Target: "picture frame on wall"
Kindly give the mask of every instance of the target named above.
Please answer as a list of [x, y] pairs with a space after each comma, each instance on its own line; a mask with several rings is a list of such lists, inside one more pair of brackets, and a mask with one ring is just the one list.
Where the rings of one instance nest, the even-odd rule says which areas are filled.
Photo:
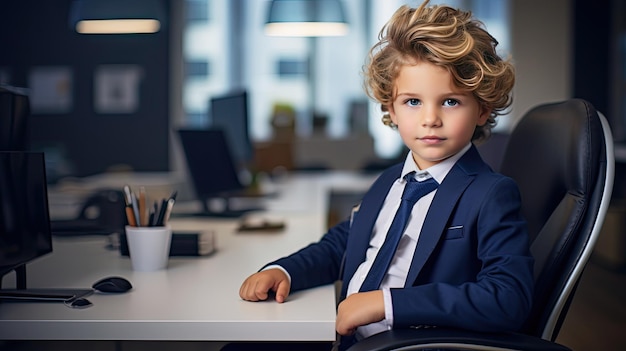
[[94, 72], [94, 108], [96, 113], [101, 114], [132, 114], [138, 110], [140, 103], [139, 99], [141, 82], [143, 74], [142, 66], [129, 64], [127, 65], [99, 65]]
[[72, 69], [68, 66], [35, 66], [30, 70], [28, 78], [29, 95], [32, 114], [61, 114], [70, 112], [73, 107], [73, 74]]

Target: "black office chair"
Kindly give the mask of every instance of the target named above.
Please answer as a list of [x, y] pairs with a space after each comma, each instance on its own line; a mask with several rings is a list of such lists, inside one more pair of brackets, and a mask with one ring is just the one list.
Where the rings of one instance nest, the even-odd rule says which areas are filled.
[[522, 197], [522, 211], [529, 223], [529, 234], [531, 238], [531, 251], [535, 258], [535, 287], [533, 308], [522, 330], [516, 333], [483, 333], [445, 328], [391, 330], [366, 338], [352, 347], [350, 351], [445, 349], [466, 350], [570, 350], [555, 342], [582, 273], [591, 254], [605, 217], [612, 192], [614, 173], [613, 139], [607, 121], [592, 105], [580, 98], [567, 101], [541, 105], [529, 111], [511, 133], [502, 163], [501, 172], [515, 179], [519, 185]]

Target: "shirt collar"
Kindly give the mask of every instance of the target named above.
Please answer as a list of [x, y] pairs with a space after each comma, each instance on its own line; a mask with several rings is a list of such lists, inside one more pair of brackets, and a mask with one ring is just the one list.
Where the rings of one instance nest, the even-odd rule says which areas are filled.
[[460, 151], [454, 155], [433, 166], [423, 170], [420, 170], [417, 166], [412, 157], [412, 153], [410, 149], [405, 160], [401, 175], [401, 180], [404, 181], [404, 177], [411, 172], [415, 172], [415, 177], [420, 181], [433, 177], [440, 185], [448, 173], [454, 165], [471, 147], [471, 141]]

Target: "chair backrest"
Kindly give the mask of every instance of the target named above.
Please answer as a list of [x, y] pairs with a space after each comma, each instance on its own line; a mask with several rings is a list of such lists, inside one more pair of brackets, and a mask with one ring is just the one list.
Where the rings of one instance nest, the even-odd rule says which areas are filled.
[[555, 340], [567, 311], [578, 281], [592, 251], [606, 214], [612, 191], [614, 171], [613, 141], [606, 119], [589, 103], [580, 99], [572, 99], [562, 102], [540, 105], [526, 113], [512, 132], [502, 161], [501, 172], [515, 179], [519, 185], [522, 198], [522, 211], [528, 222], [531, 241], [531, 251], [536, 260], [534, 272], [535, 277], [534, 305], [523, 332], [551, 341]]

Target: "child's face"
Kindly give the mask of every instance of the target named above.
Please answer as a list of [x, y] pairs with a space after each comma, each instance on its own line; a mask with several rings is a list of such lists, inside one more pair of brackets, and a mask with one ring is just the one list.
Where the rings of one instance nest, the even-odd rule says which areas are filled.
[[420, 62], [415, 65], [405, 65], [401, 68], [395, 84], [397, 95], [391, 106], [388, 106], [391, 119], [397, 126], [404, 143], [411, 150], [415, 162], [420, 169], [425, 169], [436, 164], [457, 153], [470, 142], [476, 126], [485, 124], [489, 116], [489, 111], [482, 108], [476, 99], [471, 93], [462, 91], [454, 86], [451, 74], [446, 70], [428, 62]]

